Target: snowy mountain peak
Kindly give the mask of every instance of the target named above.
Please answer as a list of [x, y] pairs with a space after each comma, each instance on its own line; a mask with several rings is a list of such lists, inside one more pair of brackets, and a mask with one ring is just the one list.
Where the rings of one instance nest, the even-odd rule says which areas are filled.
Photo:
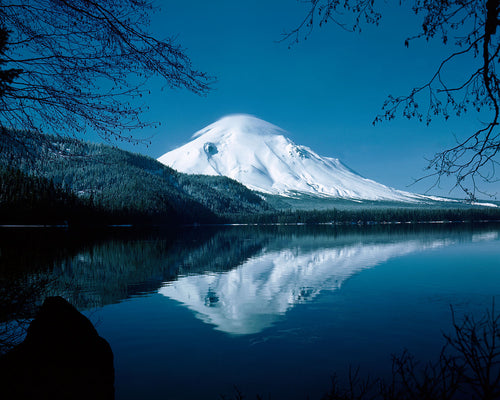
[[196, 138], [201, 136], [210, 137], [217, 137], [230, 135], [234, 135], [236, 136], [249, 134], [262, 136], [273, 135], [284, 135], [286, 132], [277, 126], [256, 117], [248, 114], [233, 114], [224, 117], [195, 133], [191, 138]]
[[322, 157], [306, 146], [297, 145], [290, 140], [286, 131], [277, 126], [253, 116], [244, 114], [235, 114], [223, 118], [195, 133], [189, 143], [165, 154], [157, 160], [183, 173], [227, 176], [240, 182], [251, 189], [266, 193], [290, 196], [302, 193], [318, 196], [362, 200], [418, 201], [425, 197], [405, 192], [399, 191], [360, 176], [336, 159], [328, 157]]

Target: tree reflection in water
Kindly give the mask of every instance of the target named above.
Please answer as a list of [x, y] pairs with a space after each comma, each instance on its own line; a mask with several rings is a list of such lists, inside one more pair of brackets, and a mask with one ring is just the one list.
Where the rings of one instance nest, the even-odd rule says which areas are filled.
[[[212, 227], [187, 228], [176, 232], [128, 231], [75, 233], [63, 231], [2, 230], [0, 246], [0, 335], [3, 352], [23, 337], [23, 329], [47, 296], [60, 295], [81, 310], [90, 309], [118, 302], [131, 297], [160, 292], [182, 302], [197, 313], [201, 319], [231, 332], [227, 303], [231, 300], [224, 288], [229, 286], [238, 293], [237, 302], [233, 302], [232, 311], [239, 316], [238, 333], [245, 333], [245, 324], [252, 326], [251, 330], [261, 330], [295, 303], [310, 300], [321, 290], [338, 286], [352, 274], [376, 264], [385, 259], [430, 246], [441, 246], [451, 242], [467, 242], [491, 239], [498, 235], [498, 225], [429, 225], [346, 227], [324, 226]], [[260, 303], [259, 314], [263, 322], [242, 321], [241, 318], [253, 318]], [[181, 297], [188, 286], [192, 292], [192, 304]], [[222, 317], [223, 322], [216, 322], [216, 314]]]

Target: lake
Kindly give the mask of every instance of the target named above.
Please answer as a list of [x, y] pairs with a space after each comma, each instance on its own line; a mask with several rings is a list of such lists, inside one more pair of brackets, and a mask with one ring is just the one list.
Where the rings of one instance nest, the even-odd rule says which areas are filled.
[[46, 295], [62, 295], [88, 316], [114, 350], [117, 399], [214, 399], [234, 396], [237, 388], [250, 399], [259, 394], [265, 399], [318, 399], [330, 388], [330, 377], [335, 373], [343, 380], [350, 365], [359, 366], [363, 374], [386, 377], [391, 369], [391, 356], [407, 349], [423, 361], [436, 358], [444, 342], [442, 332], [451, 332], [451, 305], [458, 319], [465, 314], [481, 315], [500, 294], [500, 224], [421, 224], [416, 225], [336, 226], [278, 226], [256, 227], [240, 226], [187, 228], [173, 232], [129, 232], [125, 230], [112, 233], [84, 235], [61, 231], [1, 230], [0, 259], [3, 302], [2, 328], [15, 330], [13, 315], [29, 318]]

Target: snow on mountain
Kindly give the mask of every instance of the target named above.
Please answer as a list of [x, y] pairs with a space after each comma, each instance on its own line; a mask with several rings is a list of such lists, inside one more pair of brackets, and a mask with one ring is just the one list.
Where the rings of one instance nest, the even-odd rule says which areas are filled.
[[381, 200], [415, 202], [429, 199], [428, 197], [401, 191], [391, 188], [361, 176], [334, 158], [320, 156], [306, 146], [297, 145], [287, 137], [287, 132], [272, 124], [250, 115], [239, 114], [225, 117], [194, 134], [190, 142], [157, 158], [160, 162], [181, 172], [192, 174], [217, 175], [227, 176], [240, 182], [250, 189], [270, 194], [290, 196], [301, 193], [325, 197], [344, 198], [359, 200]]

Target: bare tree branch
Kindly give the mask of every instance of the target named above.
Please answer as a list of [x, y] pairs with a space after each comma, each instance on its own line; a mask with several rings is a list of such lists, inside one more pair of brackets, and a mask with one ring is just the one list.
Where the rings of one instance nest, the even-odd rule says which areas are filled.
[[149, 0], [70, 0], [1, 0], [0, 5], [0, 27], [10, 34], [0, 55], [0, 65], [4, 65], [16, 73], [9, 76], [0, 75], [3, 91], [0, 96], [0, 124], [2, 128], [44, 132], [61, 135], [82, 133], [89, 129], [96, 130], [105, 140], [115, 138], [128, 141], [136, 141], [130, 132], [136, 129], [154, 125], [141, 119], [144, 108], [136, 105], [131, 99], [142, 97], [145, 93], [144, 83], [153, 75], [162, 78], [164, 86], [172, 88], [185, 88], [197, 94], [206, 94], [214, 81], [212, 77], [193, 68], [191, 62], [184, 49], [177, 44], [175, 38], [158, 39], [146, 33], [150, 14], [156, 11]]
[[[409, 94], [402, 96], [389, 96], [383, 105], [381, 114], [376, 116], [374, 123], [394, 119], [398, 114], [410, 119], [417, 119], [428, 124], [438, 115], [447, 119], [453, 115], [460, 117], [468, 111], [474, 111], [488, 116], [488, 120], [464, 139], [458, 139], [456, 145], [436, 154], [429, 161], [427, 168], [430, 172], [420, 179], [434, 177], [438, 185], [443, 176], [455, 176], [455, 187], [459, 187], [473, 200], [478, 190], [476, 181], [496, 182], [496, 169], [500, 147], [500, 80], [496, 73], [496, 66], [500, 61], [500, 40], [497, 28], [499, 24], [500, 0], [401, 0], [394, 5], [410, 7], [416, 15], [422, 16], [422, 30], [404, 40], [406, 48], [416, 39], [438, 40], [453, 49], [439, 64], [436, 71], [424, 85], [416, 86]], [[354, 31], [360, 31], [362, 23], [379, 24], [382, 15], [376, 10], [380, 0], [311, 0], [307, 16], [295, 29], [284, 35], [284, 39], [294, 43], [310, 35], [315, 25], [319, 26], [333, 19], [339, 25], [348, 26]], [[450, 85], [445, 73], [445, 66], [459, 65], [464, 57], [474, 60], [472, 70], [466, 71], [461, 83]]]

